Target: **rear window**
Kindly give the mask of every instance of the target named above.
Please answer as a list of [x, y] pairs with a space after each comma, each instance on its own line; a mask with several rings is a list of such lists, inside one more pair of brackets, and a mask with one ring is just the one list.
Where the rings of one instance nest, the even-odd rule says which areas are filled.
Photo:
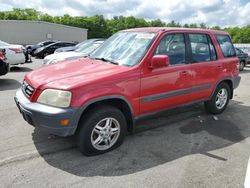
[[224, 57], [232, 57], [236, 56], [236, 52], [231, 40], [229, 36], [227, 35], [216, 35], [216, 38], [218, 42], [223, 53]]

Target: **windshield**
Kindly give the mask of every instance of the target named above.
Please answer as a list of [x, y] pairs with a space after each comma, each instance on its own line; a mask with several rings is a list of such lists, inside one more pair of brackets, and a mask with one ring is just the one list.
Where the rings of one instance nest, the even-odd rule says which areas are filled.
[[129, 66], [133, 66], [139, 62], [145, 54], [156, 35], [156, 33], [144, 32], [119, 32], [110, 37], [105, 43], [104, 41], [103, 45], [94, 52], [91, 54], [90, 58], [99, 59], [104, 59], [111, 62], [114, 62], [120, 65]]
[[97, 42], [93, 42], [82, 46], [75, 50], [77, 52], [88, 54], [92, 52], [100, 46], [104, 41], [95, 41]]

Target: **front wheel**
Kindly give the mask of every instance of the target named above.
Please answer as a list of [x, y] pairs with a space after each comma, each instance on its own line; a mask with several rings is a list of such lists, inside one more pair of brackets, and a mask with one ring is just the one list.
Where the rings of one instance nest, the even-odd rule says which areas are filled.
[[118, 109], [114, 107], [110, 106], [104, 106], [102, 107], [94, 108], [84, 115], [79, 125], [79, 129], [77, 133], [77, 143], [80, 150], [83, 154], [88, 156], [101, 154], [112, 150], [116, 148], [121, 145], [124, 139], [126, 132], [126, 120], [122, 112]]
[[210, 100], [205, 102], [205, 107], [208, 112], [214, 114], [219, 114], [223, 112], [226, 108], [228, 104], [231, 93], [230, 94], [230, 89], [228, 84], [224, 82], [221, 82], [217, 87], [211, 99]]

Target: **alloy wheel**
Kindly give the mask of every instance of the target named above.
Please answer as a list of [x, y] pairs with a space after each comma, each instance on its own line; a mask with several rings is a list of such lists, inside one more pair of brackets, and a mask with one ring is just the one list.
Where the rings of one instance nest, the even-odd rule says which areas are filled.
[[98, 150], [106, 150], [112, 147], [116, 142], [119, 137], [120, 133], [120, 126], [119, 122], [115, 119], [111, 117], [109, 117], [101, 120], [95, 125], [93, 131], [92, 129], [91, 138], [91, 143], [94, 148]]

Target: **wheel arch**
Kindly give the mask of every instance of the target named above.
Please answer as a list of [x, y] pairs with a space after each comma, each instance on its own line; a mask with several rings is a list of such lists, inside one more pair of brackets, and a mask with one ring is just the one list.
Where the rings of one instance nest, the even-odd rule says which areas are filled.
[[214, 88], [211, 96], [212, 97], [215, 91], [219, 84], [223, 83], [223, 82], [228, 84], [230, 89], [230, 99], [234, 98], [233, 97], [233, 90], [234, 92], [233, 82], [232, 78], [228, 77], [223, 79], [222, 79], [218, 82], [217, 83]]
[[75, 132], [76, 133], [79, 127], [79, 125], [81, 120], [88, 111], [99, 106], [108, 105], [113, 106], [119, 109], [124, 115], [126, 119], [127, 123], [127, 129], [130, 133], [133, 130], [134, 124], [135, 123], [134, 118], [134, 112], [132, 107], [130, 103], [125, 97], [116, 95], [111, 95], [113, 96], [108, 96], [96, 98], [89, 101], [80, 108], [78, 116], [79, 117], [78, 119], [77, 126]]

